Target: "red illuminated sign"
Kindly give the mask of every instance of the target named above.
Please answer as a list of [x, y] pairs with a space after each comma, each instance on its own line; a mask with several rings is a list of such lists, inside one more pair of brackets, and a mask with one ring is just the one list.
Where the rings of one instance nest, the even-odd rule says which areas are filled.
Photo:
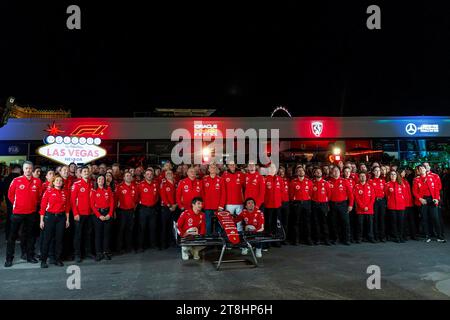
[[323, 123], [320, 121], [313, 121], [311, 124], [311, 128], [312, 132], [316, 137], [320, 137], [323, 131]]
[[58, 133], [63, 133], [64, 131], [59, 129], [58, 124], [57, 126], [54, 120], [53, 123], [50, 125], [48, 125], [48, 129], [43, 130], [49, 133], [49, 135], [51, 135], [56, 136], [60, 134]]
[[71, 136], [91, 135], [103, 135], [104, 130], [109, 126], [107, 125], [79, 125], [71, 134]]

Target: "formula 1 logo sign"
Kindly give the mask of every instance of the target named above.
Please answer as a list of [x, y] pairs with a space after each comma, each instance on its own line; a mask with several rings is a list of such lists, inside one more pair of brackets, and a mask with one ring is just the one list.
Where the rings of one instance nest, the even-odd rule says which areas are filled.
[[311, 123], [311, 126], [312, 132], [316, 137], [320, 137], [323, 131], [323, 123], [319, 121], [315, 121]]
[[71, 136], [75, 136], [90, 135], [94, 136], [99, 135], [103, 135], [104, 130], [109, 126], [107, 125], [80, 125], [72, 131]]

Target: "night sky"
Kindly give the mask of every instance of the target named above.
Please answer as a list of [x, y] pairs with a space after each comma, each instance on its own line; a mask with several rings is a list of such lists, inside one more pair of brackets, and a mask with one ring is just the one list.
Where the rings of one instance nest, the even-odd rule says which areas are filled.
[[[438, 1], [393, 1], [389, 3], [373, 1], [273, 1], [269, 4], [245, 1], [186, 1], [182, 2], [158, 1], [61, 1], [50, 5], [43, 2], [0, 1], [1, 51], [0, 104], [9, 96], [15, 96], [19, 104], [44, 108], [61, 106], [72, 111], [72, 116], [132, 116], [134, 111], [151, 111], [155, 108], [215, 108], [218, 116], [268, 116], [276, 105], [286, 105], [294, 116], [311, 115], [333, 116], [388, 115], [449, 115], [450, 98], [450, 10]], [[367, 30], [366, 25], [366, 7], [374, 3], [381, 7], [382, 30]], [[66, 7], [71, 4], [81, 5], [81, 31], [66, 29]]]

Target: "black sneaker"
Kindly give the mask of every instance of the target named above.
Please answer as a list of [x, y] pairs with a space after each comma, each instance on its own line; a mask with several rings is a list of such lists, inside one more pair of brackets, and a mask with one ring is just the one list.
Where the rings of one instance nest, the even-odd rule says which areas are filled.
[[54, 264], [55, 265], [56, 264], [56, 260], [54, 258], [50, 258], [49, 260], [49, 264]]
[[27, 258], [26, 254], [22, 254], [21, 257], [22, 260], [27, 260]]
[[313, 242], [310, 240], [308, 240], [307, 243], [308, 246], [313, 246]]
[[350, 246], [350, 243], [348, 241], [344, 241], [343, 244], [343, 245]]
[[324, 241], [323, 244], [327, 246], [331, 246], [331, 243], [328, 241]]
[[111, 260], [111, 254], [109, 253], [105, 253], [104, 256], [106, 260]]
[[75, 258], [75, 262], [77, 263], [81, 263], [82, 261], [81, 257], [80, 256], [76, 256]]
[[38, 263], [38, 260], [35, 258], [34, 257], [27, 259], [27, 262], [30, 263], [34, 264]]
[[61, 267], [65, 266], [63, 265], [65, 264], [61, 261], [60, 260], [56, 261], [55, 265]]
[[11, 267], [13, 265], [13, 261], [11, 260], [6, 260], [5, 264], [4, 265], [5, 268]]
[[41, 264], [41, 266], [39, 267], [44, 268], [48, 268], [48, 264], [46, 262], [42, 261]]

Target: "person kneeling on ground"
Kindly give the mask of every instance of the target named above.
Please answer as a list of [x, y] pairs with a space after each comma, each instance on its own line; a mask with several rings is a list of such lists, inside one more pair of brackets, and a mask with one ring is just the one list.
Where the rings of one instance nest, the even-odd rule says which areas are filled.
[[[205, 214], [201, 211], [203, 206], [203, 201], [201, 197], [194, 197], [191, 202], [192, 208], [184, 211], [180, 216], [177, 222], [177, 230], [180, 237], [184, 237], [193, 236], [199, 235], [204, 236], [206, 232]], [[204, 246], [181, 246], [182, 260], [188, 260], [190, 252], [195, 260], [200, 260], [199, 252], [205, 248]]]
[[[259, 233], [264, 231], [264, 214], [260, 210], [256, 209], [255, 202], [254, 198], [247, 198], [245, 201], [245, 207], [241, 214], [235, 217], [235, 223], [244, 223], [244, 230], [247, 232], [255, 232]], [[256, 257], [261, 259], [262, 255], [262, 244], [258, 243], [256, 246]], [[241, 251], [242, 255], [248, 255], [248, 248], [242, 248]]]

